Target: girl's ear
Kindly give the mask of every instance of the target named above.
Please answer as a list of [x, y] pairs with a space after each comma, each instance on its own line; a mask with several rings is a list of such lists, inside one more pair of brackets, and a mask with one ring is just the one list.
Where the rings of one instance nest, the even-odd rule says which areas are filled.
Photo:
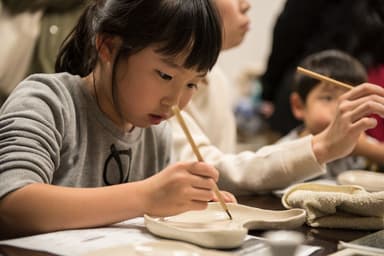
[[292, 112], [296, 119], [301, 120], [303, 120], [305, 116], [305, 104], [301, 99], [298, 93], [294, 92], [290, 94], [290, 100], [291, 108]]
[[100, 60], [104, 63], [111, 63], [113, 60], [115, 56], [120, 43], [117, 39], [117, 37], [102, 35], [101, 36], [100, 34], [96, 36], [96, 47], [98, 54]]

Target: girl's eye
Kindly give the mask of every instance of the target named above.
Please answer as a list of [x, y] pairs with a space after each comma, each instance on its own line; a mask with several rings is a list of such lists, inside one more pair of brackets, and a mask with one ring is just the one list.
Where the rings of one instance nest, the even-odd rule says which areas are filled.
[[160, 77], [164, 80], [168, 81], [172, 80], [173, 77], [169, 75], [158, 70], [157, 72]]
[[187, 85], [188, 88], [193, 89], [198, 89], [198, 85], [196, 84], [191, 83]]

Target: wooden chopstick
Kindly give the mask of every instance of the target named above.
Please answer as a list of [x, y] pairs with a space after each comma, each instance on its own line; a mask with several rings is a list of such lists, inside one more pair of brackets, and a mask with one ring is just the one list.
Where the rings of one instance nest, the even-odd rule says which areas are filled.
[[[188, 128], [182, 116], [178, 107], [173, 105], [172, 110], [176, 117], [190, 144], [194, 153], [198, 160], [199, 161], [204, 162], [204, 160], [194, 141]], [[230, 219], [232, 220], [232, 216], [229, 211], [227, 206], [222, 196], [216, 183], [214, 183], [214, 187], [213, 187], [215, 195], [216, 195], [219, 200], [221, 206], [225, 211]]]
[[322, 81], [327, 82], [331, 84], [343, 87], [348, 89], [352, 89], [354, 87], [350, 85], [339, 81], [325, 76], [315, 72], [309, 70], [301, 67], [299, 67], [301, 66], [297, 67], [297, 71], [300, 73], [308, 76], [319, 80]]

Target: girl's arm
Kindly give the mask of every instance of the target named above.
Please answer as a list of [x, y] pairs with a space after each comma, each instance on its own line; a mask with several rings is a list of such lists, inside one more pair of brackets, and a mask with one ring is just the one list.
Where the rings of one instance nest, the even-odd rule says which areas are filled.
[[121, 220], [143, 215], [145, 202], [146, 198], [143, 196], [145, 189], [142, 182], [136, 182], [128, 185], [120, 185], [98, 188], [71, 188], [39, 183], [31, 184], [8, 194], [0, 202], [0, 225], [2, 228], [0, 232], [0, 236], [16, 236], [54, 231], [66, 229], [77, 228], [92, 227], [111, 224]]
[[204, 163], [197, 162], [193, 163], [179, 163], [169, 166], [159, 173], [145, 180], [141, 181], [99, 188], [73, 188], [37, 183], [28, 185], [6, 195], [0, 202], [0, 236], [17, 236], [68, 229], [94, 227], [107, 225], [147, 214], [155, 216], [167, 216], [177, 214], [189, 210], [199, 210], [207, 208], [207, 202], [215, 199], [213, 191], [214, 182], [218, 180], [218, 172], [212, 167]]

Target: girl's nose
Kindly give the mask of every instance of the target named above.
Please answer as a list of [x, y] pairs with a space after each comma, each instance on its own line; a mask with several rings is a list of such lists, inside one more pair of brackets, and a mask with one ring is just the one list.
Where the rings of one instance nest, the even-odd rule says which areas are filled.
[[166, 107], [169, 108], [173, 106], [178, 105], [180, 101], [182, 93], [182, 90], [176, 90], [176, 88], [173, 92], [168, 95], [162, 98], [161, 100], [161, 104]]
[[250, 10], [250, 5], [248, 1], [249, 0], [240, 0], [240, 9], [242, 13], [244, 13], [248, 12], [249, 8]]

